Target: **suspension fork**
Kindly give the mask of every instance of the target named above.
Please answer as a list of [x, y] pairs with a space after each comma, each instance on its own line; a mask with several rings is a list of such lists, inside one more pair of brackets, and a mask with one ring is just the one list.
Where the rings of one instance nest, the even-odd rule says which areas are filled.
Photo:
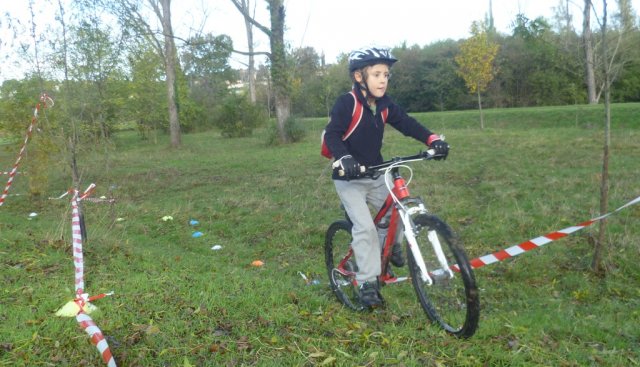
[[417, 229], [411, 218], [414, 214], [426, 214], [427, 210], [421, 201], [416, 201], [418, 205], [401, 211], [401, 217], [405, 226], [405, 235], [420, 271], [421, 269], [422, 280], [430, 286], [433, 282], [433, 278], [437, 277], [441, 278], [443, 275], [449, 279], [454, 277], [454, 274], [448, 263], [440, 241], [435, 230], [428, 230], [427, 237], [433, 249], [441, 269], [434, 270], [431, 274], [428, 272], [416, 240]]
[[[408, 246], [417, 265], [420, 270], [421, 280], [429, 285], [433, 285], [433, 281], [428, 272], [416, 239], [416, 231], [414, 223], [410, 219], [411, 215], [417, 212], [421, 212], [420, 207], [414, 207], [407, 210], [401, 208], [399, 211], [400, 217], [403, 223], [404, 229], [404, 235], [407, 240]], [[422, 204], [422, 210], [427, 211]]]
[[428, 238], [433, 248], [441, 268], [436, 271], [432, 274], [435, 276], [439, 276], [445, 273], [449, 279], [453, 278], [454, 274], [449, 266], [445, 255], [442, 249], [442, 246], [435, 230], [428, 230]]
[[[449, 278], [453, 278], [453, 273], [449, 267], [440, 242], [435, 230], [429, 230], [427, 235], [435, 253], [441, 268], [437, 270], [431, 275], [429, 273], [417, 243], [416, 237], [417, 229], [410, 217], [416, 214], [427, 214], [428, 212], [421, 199], [411, 199], [404, 178], [400, 175], [397, 167], [393, 167], [391, 171], [393, 182], [393, 191], [398, 202], [396, 204], [398, 212], [404, 226], [404, 234], [406, 238], [417, 265], [421, 272], [421, 279], [429, 285], [433, 285], [433, 280], [432, 275], [439, 276], [443, 272], [448, 274]], [[404, 204], [412, 204], [410, 208]]]
[[421, 200], [410, 199], [409, 202], [416, 204], [409, 208], [399, 208], [400, 216], [404, 225], [404, 234], [406, 238], [417, 265], [421, 272], [421, 280], [429, 285], [433, 284], [434, 278], [445, 276], [447, 278], [453, 278], [454, 274], [449, 265], [443, 250], [442, 245], [435, 230], [428, 230], [427, 237], [436, 255], [440, 268], [429, 273], [416, 240], [416, 235], [418, 230], [411, 218], [415, 214], [427, 214], [427, 210]]

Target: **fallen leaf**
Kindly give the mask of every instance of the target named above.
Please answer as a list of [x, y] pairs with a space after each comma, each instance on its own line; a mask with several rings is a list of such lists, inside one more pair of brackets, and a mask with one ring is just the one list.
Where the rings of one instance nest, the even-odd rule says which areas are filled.
[[322, 366], [326, 366], [334, 364], [336, 362], [336, 358], [334, 357], [328, 357], [319, 365]]
[[260, 260], [255, 260], [250, 264], [255, 267], [260, 267], [264, 265], [264, 262]]

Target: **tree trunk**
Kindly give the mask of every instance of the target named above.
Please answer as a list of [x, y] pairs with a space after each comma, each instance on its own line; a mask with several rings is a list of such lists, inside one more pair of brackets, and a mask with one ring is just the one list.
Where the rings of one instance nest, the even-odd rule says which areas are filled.
[[[607, 1], [603, 0], [602, 47], [604, 82], [605, 113], [604, 126], [604, 143], [600, 195], [600, 214], [603, 215], [608, 212], [609, 172], [610, 131], [611, 123], [610, 95], [611, 79], [611, 70], [607, 61], [608, 57], [606, 31], [607, 33]], [[595, 244], [594, 253], [592, 264], [592, 269], [595, 273], [604, 275], [606, 272], [606, 268], [603, 264], [602, 256], [606, 242], [606, 232], [607, 224], [606, 219], [602, 219], [599, 224], [598, 238]]]
[[289, 138], [285, 129], [286, 123], [290, 116], [290, 86], [286, 62], [286, 57], [284, 39], [284, 31], [285, 9], [283, 4], [283, 0], [269, 0], [269, 7], [271, 19], [271, 34], [270, 38], [271, 54], [271, 72], [275, 96], [276, 117], [277, 121], [278, 131], [281, 143], [289, 143]]
[[[603, 215], [608, 212], [608, 204], [609, 182], [608, 177], [609, 171], [610, 123], [610, 92], [606, 86], [604, 94], [605, 96], [605, 142], [603, 150], [603, 157], [600, 190], [600, 214]], [[594, 249], [594, 253], [592, 263], [592, 269], [595, 273], [600, 274], [606, 273], [606, 268], [603, 264], [602, 256], [606, 242], [607, 219], [604, 219], [599, 222], [598, 237]]]
[[478, 103], [480, 115], [480, 125], [482, 131], [484, 128], [484, 123], [482, 106], [481, 99], [481, 94], [479, 90], [477, 92], [478, 99]]
[[242, 0], [242, 5], [245, 9], [245, 25], [247, 37], [249, 57], [247, 74], [249, 85], [249, 92], [251, 103], [256, 104], [255, 68], [254, 46], [253, 41], [253, 26], [251, 22], [248, 18], [246, 14], [249, 14], [250, 0]]
[[585, 56], [586, 76], [585, 81], [587, 85], [587, 96], [589, 104], [597, 104], [595, 75], [595, 60], [594, 56], [592, 35], [590, 26], [591, 4], [591, 0], [584, 0], [583, 21], [583, 44]]
[[160, 0], [162, 11], [161, 21], [164, 35], [164, 59], [166, 78], [167, 97], [169, 118], [169, 125], [171, 145], [174, 149], [181, 145], [181, 135], [178, 111], [177, 90], [177, 60], [175, 44], [171, 21], [171, 12], [170, 10], [171, 0]]

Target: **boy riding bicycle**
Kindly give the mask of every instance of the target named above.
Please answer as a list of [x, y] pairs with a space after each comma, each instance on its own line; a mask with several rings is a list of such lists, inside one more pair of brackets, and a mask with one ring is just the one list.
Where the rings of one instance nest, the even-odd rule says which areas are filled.
[[[388, 123], [406, 136], [412, 137], [430, 147], [441, 159], [446, 158], [449, 148], [448, 144], [407, 114], [386, 95], [391, 66], [397, 61], [387, 48], [370, 48], [351, 52], [349, 56], [349, 70], [353, 83], [353, 90], [338, 97], [330, 113], [330, 119], [324, 134], [324, 141], [330, 153], [335, 159], [332, 177], [339, 197], [352, 223], [352, 246], [356, 262], [356, 280], [359, 285], [359, 296], [362, 306], [372, 308], [381, 305], [383, 301], [379, 291], [379, 279], [381, 268], [381, 245], [368, 204], [377, 210], [382, 206], [388, 193], [384, 177], [373, 178], [360, 176], [360, 166], [369, 167], [383, 162], [381, 151], [384, 129], [384, 125]], [[404, 266], [404, 259], [401, 252], [401, 244], [394, 244], [391, 263], [396, 266]], [[354, 119], [355, 114], [359, 107], [364, 111]]]

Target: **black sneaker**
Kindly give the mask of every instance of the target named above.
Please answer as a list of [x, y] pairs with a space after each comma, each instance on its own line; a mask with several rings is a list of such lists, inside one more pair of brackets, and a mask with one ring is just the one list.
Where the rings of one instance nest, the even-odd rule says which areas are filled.
[[390, 260], [393, 265], [397, 267], [401, 267], [405, 265], [405, 259], [402, 253], [402, 247], [401, 243], [395, 242], [392, 248], [392, 252]]
[[383, 301], [381, 296], [379, 292], [377, 282], [363, 282], [359, 287], [359, 299], [362, 306], [366, 308], [375, 308], [382, 305]]

